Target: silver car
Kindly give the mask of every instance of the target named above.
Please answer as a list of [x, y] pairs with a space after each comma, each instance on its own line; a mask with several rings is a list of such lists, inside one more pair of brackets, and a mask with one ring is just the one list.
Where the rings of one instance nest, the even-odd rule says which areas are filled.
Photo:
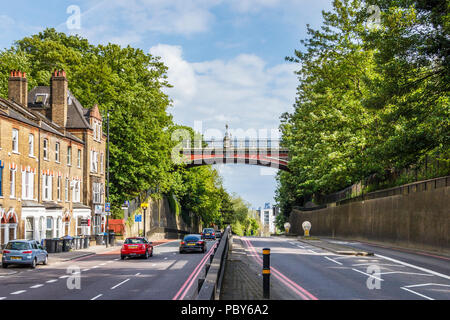
[[19, 265], [29, 265], [34, 269], [38, 263], [43, 263], [45, 266], [48, 262], [48, 254], [46, 250], [42, 247], [38, 241], [34, 240], [13, 240], [9, 241], [3, 251], [2, 260], [2, 267], [6, 268], [10, 265], [16, 264]]

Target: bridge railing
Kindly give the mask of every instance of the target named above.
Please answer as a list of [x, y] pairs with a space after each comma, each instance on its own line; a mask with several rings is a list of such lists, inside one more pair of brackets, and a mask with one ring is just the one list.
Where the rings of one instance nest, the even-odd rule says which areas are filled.
[[275, 148], [280, 148], [281, 140], [271, 139], [237, 139], [236, 138], [225, 142], [222, 140], [211, 140], [195, 141], [185, 140], [182, 146], [187, 149], [194, 148], [194, 149], [201, 148], [211, 148], [209, 149], [218, 148], [232, 148], [261, 149], [268, 148], [266, 149]]

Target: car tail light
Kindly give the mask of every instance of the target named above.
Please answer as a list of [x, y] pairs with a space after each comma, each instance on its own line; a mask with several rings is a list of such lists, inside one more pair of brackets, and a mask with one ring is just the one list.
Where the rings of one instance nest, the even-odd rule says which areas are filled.
[[31, 251], [24, 251], [22, 253], [26, 254], [30, 254], [33, 252]]
[[201, 244], [205, 243], [203, 242], [205, 241], [199, 241], [196, 243]]
[[186, 243], [183, 241], [181, 241], [181, 245], [184, 245]]
[[7, 253], [11, 253], [10, 252], [9, 250], [3, 250], [3, 254]]

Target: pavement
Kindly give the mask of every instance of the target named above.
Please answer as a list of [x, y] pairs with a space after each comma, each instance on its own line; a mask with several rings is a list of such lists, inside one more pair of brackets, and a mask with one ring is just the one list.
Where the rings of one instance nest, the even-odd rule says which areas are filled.
[[450, 300], [450, 258], [428, 253], [402, 250], [386, 246], [382, 247], [355, 241], [341, 241], [330, 239], [307, 240], [295, 237], [233, 237], [233, 248], [228, 258], [221, 298], [225, 300], [260, 300], [262, 293], [262, 279], [260, 275], [262, 268], [262, 248], [271, 248], [271, 299], [294, 300]]
[[202, 274], [209, 255], [213, 253], [217, 241], [208, 241], [206, 253], [192, 253], [182, 254], [178, 252], [180, 240], [153, 241], [155, 253], [149, 259], [135, 258], [120, 260], [120, 246], [111, 247], [107, 249], [103, 246], [95, 246], [90, 248], [62, 254], [53, 254], [48, 265], [39, 265], [34, 269], [23, 266], [9, 266], [7, 270], [17, 271], [16, 273], [0, 277], [0, 300], [149, 300], [190, 300], [196, 298], [198, 279]]

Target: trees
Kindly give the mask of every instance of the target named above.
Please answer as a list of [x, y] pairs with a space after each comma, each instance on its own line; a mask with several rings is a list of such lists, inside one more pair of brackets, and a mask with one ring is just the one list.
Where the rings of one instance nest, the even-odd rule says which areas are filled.
[[[282, 115], [280, 128], [283, 134], [283, 143], [290, 149], [291, 159], [289, 166], [292, 174], [282, 172], [278, 176], [278, 188], [276, 197], [284, 214], [289, 214], [294, 204], [301, 205], [319, 195], [334, 192], [370, 176], [377, 176], [379, 180], [387, 179], [392, 174], [419, 164], [424, 157], [431, 154], [448, 160], [450, 131], [448, 35], [449, 5], [447, 1], [436, 0], [431, 2], [408, 0], [390, 1], [334, 0], [332, 12], [323, 12], [323, 24], [318, 31], [308, 27], [308, 38], [301, 41], [304, 49], [295, 51], [295, 55], [285, 59], [299, 64], [299, 83], [294, 111]], [[381, 10], [381, 25], [377, 28], [367, 28], [367, 21], [370, 15], [366, 7], [372, 4], [379, 5]]]

